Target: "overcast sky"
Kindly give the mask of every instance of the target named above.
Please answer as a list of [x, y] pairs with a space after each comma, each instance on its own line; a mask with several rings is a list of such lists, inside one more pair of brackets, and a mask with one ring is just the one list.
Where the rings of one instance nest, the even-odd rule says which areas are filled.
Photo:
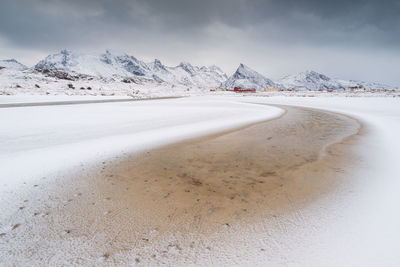
[[400, 0], [263, 0], [82, 0], [0, 0], [0, 59], [14, 58], [28, 65], [32, 65], [50, 53], [55, 53], [64, 48], [84, 52], [102, 52], [107, 48], [125, 52], [147, 62], [157, 58], [167, 65], [176, 65], [183, 60], [198, 65], [207, 65], [216, 64], [230, 75], [241, 62], [266, 76], [275, 79], [285, 75], [307, 70], [314, 70], [336, 78], [376, 81], [400, 87]]

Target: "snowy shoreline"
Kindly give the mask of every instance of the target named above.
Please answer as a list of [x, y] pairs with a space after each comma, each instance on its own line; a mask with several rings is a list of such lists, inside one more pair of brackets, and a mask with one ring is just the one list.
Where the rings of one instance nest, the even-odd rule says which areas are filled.
[[[88, 164], [101, 161], [116, 154], [129, 153], [155, 147], [169, 143], [202, 136], [236, 128], [249, 124], [274, 118], [284, 113], [280, 108], [263, 106], [203, 97], [204, 98], [193, 98], [98, 104], [25, 107], [0, 109], [0, 123], [2, 124], [0, 157], [1, 161], [1, 182], [9, 191], [11, 186], [34, 179], [81, 164]], [[17, 162], [25, 167], [21, 168], [16, 167]]]
[[[120, 152], [104, 157], [98, 166], [91, 170], [89, 162], [71, 167], [70, 173], [58, 172], [54, 177], [46, 175], [42, 179], [28, 182], [24, 181], [14, 192], [3, 192], [3, 196], [8, 206], [4, 207], [3, 216], [8, 213], [13, 215], [2, 219], [10, 225], [0, 229], [7, 234], [5, 241], [11, 235], [17, 233], [16, 239], [9, 243], [21, 248], [25, 247], [17, 245], [21, 240], [25, 240], [24, 244], [30, 244], [34, 238], [40, 234], [43, 240], [40, 246], [32, 245], [46, 258], [52, 254], [69, 259], [75, 258], [75, 253], [90, 244], [102, 236], [111, 237], [115, 235], [114, 230], [122, 231], [121, 236], [142, 235], [146, 238], [153, 237], [151, 245], [137, 245], [132, 253], [125, 254], [119, 250], [120, 245], [117, 240], [115, 246], [109, 245], [105, 248], [101, 246], [91, 245], [92, 251], [87, 251], [86, 262], [93, 262], [97, 260], [106, 260], [101, 257], [102, 253], [108, 253], [112, 255], [108, 261], [114, 259], [121, 263], [131, 262], [128, 257], [133, 257], [137, 251], [146, 250], [153, 247], [149, 253], [143, 253], [140, 257], [142, 262], [147, 262], [144, 254], [148, 256], [152, 254], [162, 255], [161, 250], [167, 246], [166, 262], [184, 262], [179, 258], [175, 258], [174, 251], [170, 251], [169, 243], [173, 241], [186, 252], [190, 245], [185, 243], [186, 238], [181, 228], [173, 231], [167, 222], [157, 229], [157, 233], [152, 233], [152, 229], [143, 228], [138, 225], [153, 225], [156, 219], [146, 220], [145, 211], [163, 220], [175, 206], [187, 205], [191, 200], [197, 208], [196, 198], [206, 201], [201, 207], [208, 209], [207, 203], [214, 203], [216, 217], [208, 217], [212, 222], [205, 233], [200, 231], [198, 237], [195, 230], [188, 232], [196, 243], [196, 248], [192, 248], [199, 256], [200, 262], [209, 265], [206, 254], [219, 251], [215, 248], [225, 249], [230, 246], [223, 244], [219, 247], [216, 241], [211, 238], [204, 236], [206, 232], [216, 230], [216, 236], [220, 236], [222, 241], [233, 236], [224, 231], [220, 232], [227, 227], [213, 221], [217, 218], [229, 224], [229, 228], [238, 232], [238, 237], [245, 224], [239, 227], [237, 219], [231, 217], [228, 212], [222, 219], [219, 210], [225, 210], [222, 205], [228, 205], [233, 212], [247, 208], [243, 215], [248, 215], [249, 222], [257, 221], [257, 214], [251, 205], [255, 204], [259, 210], [262, 206], [257, 199], [263, 197], [270, 212], [279, 210], [269, 209], [272, 200], [277, 207], [292, 206], [291, 201], [277, 201], [271, 188], [278, 187], [281, 183], [285, 184], [285, 190], [290, 187], [291, 181], [289, 177], [285, 182], [279, 176], [269, 178], [269, 174], [280, 169], [277, 165], [282, 165], [282, 173], [286, 165], [280, 160], [287, 161], [289, 165], [298, 166], [313, 160], [313, 153], [319, 154], [324, 144], [337, 141], [337, 137], [346, 136], [352, 133], [357, 129], [357, 125], [350, 131], [336, 132], [331, 130], [327, 125], [343, 126], [341, 119], [335, 115], [304, 109], [292, 109], [289, 116], [285, 115], [276, 120], [256, 124], [225, 135], [220, 135], [194, 140], [192, 134], [189, 142], [179, 143], [172, 145], [165, 155], [161, 156], [163, 166], [173, 170], [176, 166], [179, 176], [184, 168], [185, 172], [195, 171], [198, 165], [204, 164], [204, 160], [209, 163], [209, 167], [202, 170], [205, 176], [200, 180], [205, 186], [196, 188], [196, 184], [189, 184], [189, 189], [194, 195], [189, 194], [181, 188], [182, 180], [178, 179], [177, 190], [157, 182], [162, 180], [169, 184], [168, 176], [177, 177], [176, 174], [162, 175], [155, 175], [156, 181], [150, 185], [151, 174], [146, 171], [142, 174], [135, 173], [136, 168], [131, 165], [137, 161], [134, 154], [132, 162], [125, 161]], [[182, 201], [177, 200], [169, 209], [163, 208], [163, 212], [156, 212], [160, 205], [151, 205], [153, 197], [144, 201], [142, 198], [146, 189], [155, 192], [154, 201], [161, 196], [168, 196], [168, 192], [172, 191], [170, 199], [174, 199], [178, 193], [190, 198]], [[226, 104], [232, 101], [236, 105], [240, 104], [240, 111], [243, 112], [245, 107], [255, 109], [259, 112], [263, 110], [269, 110], [271, 106], [249, 104], [243, 105], [232, 99], [222, 99], [218, 101], [219, 106], [224, 103], [223, 111], [227, 110]], [[187, 102], [191, 107], [196, 104], [201, 106], [206, 105], [208, 109], [217, 104], [202, 99], [179, 99], [180, 103], [173, 99], [174, 105], [181, 105]], [[238, 194], [245, 194], [235, 200], [236, 205], [232, 205], [232, 199], [227, 197], [233, 193], [224, 183], [230, 176], [233, 183], [231, 187], [235, 188]], [[232, 159], [227, 161], [234, 166], [238, 164], [243, 166], [231, 171], [229, 165], [221, 164], [221, 160], [227, 156], [231, 150]], [[189, 155], [178, 150], [178, 159], [174, 158], [174, 146], [186, 147], [188, 143], [193, 143], [193, 146], [186, 149]], [[248, 183], [254, 181], [248, 177], [257, 178], [259, 173], [268, 172], [262, 177], [258, 177], [264, 182], [256, 185], [256, 190]], [[141, 179], [127, 179], [139, 184], [126, 184], [126, 177], [138, 177], [150, 180], [142, 184], [145, 189], [139, 190]], [[136, 156], [140, 159], [147, 155], [157, 153], [157, 148], [153, 150], [147, 145], [146, 149]], [[120, 160], [122, 160], [122, 168], [130, 167], [134, 174], [128, 175], [117, 171]], [[214, 184], [211, 188], [220, 192], [213, 196], [215, 201], [207, 197], [209, 183]], [[312, 128], [304, 131], [306, 125], [312, 126], [317, 118], [321, 118], [318, 128], [313, 132]], [[129, 215], [119, 213], [135, 204], [134, 214]], [[134, 231], [124, 232], [125, 226], [129, 226], [132, 219], [135, 223]], [[24, 256], [17, 261], [22, 263], [29, 259], [38, 263], [37, 258]], [[201, 153], [200, 144], [208, 143], [204, 139], [212, 143], [208, 148]], [[318, 138], [317, 142], [308, 136], [325, 137], [328, 133], [332, 134], [330, 138], [325, 140]], [[241, 150], [242, 160], [234, 161], [238, 155], [235, 147], [242, 142], [237, 148]], [[154, 168], [157, 164], [157, 159], [149, 161], [150, 170]], [[184, 224], [177, 223], [183, 227], [190, 227], [193, 216]], [[128, 220], [119, 221], [113, 217], [119, 214]], [[61, 255], [57, 252], [61, 242], [65, 252]], [[136, 237], [130, 237], [127, 242], [141, 242]], [[14, 205], [23, 205], [23, 212], [15, 213], [18, 208]], [[225, 264], [231, 262], [233, 254], [228, 254]], [[17, 224], [21, 225], [17, 231], [13, 231], [10, 227]], [[31, 213], [39, 214], [41, 218], [30, 218]], [[300, 136], [293, 137], [293, 129], [300, 132]], [[202, 245], [207, 244], [214, 248], [211, 252]], [[78, 242], [82, 244], [77, 247], [71, 246], [71, 242]], [[270, 158], [269, 165], [264, 164], [265, 156]], [[256, 150], [264, 157], [258, 157], [253, 154]], [[40, 222], [39, 227], [31, 226], [33, 222]], [[294, 148], [302, 156], [299, 157], [293, 153]], [[73, 217], [85, 218], [81, 223]], [[92, 226], [96, 227], [96, 232], [90, 234]], [[164, 192], [160, 192], [159, 186], [166, 187]], [[310, 192], [316, 191], [305, 187], [301, 187]], [[237, 137], [225, 140], [225, 138], [232, 135]], [[307, 140], [307, 144], [301, 144], [300, 140]], [[142, 210], [137, 206], [150, 206]], [[255, 163], [254, 170], [247, 168]], [[264, 196], [264, 192], [271, 192], [268, 197]], [[217, 168], [219, 172], [207, 172]], [[23, 248], [19, 254], [26, 255]], [[276, 133], [274, 125], [278, 126], [279, 130]], [[269, 149], [262, 145], [269, 143]], [[233, 177], [237, 175], [241, 176], [239, 180]], [[63, 155], [66, 151], [56, 151]], [[134, 191], [126, 191], [129, 186]], [[188, 263], [196, 260], [188, 258]], [[24, 213], [28, 214], [27, 218], [22, 217]], [[140, 219], [136, 218], [137, 214], [141, 214]], [[89, 149], [86, 144], [82, 149]], [[203, 153], [203, 157], [195, 158]], [[126, 145], [128, 140], [122, 140]], [[274, 161], [274, 155], [279, 156]], [[64, 159], [69, 164], [71, 160]], [[196, 190], [201, 190], [198, 196]], [[57, 264], [57, 259], [51, 261]], [[242, 193], [243, 189], [249, 193]], [[224, 152], [224, 147], [229, 149]], [[145, 157], [143, 162], [148, 162]], [[187, 164], [186, 167], [178, 166]], [[268, 137], [271, 141], [265, 141]], [[26, 191], [34, 191], [30, 194]], [[90, 206], [92, 202], [96, 206]], [[94, 224], [89, 222], [96, 220]], [[118, 222], [118, 226], [112, 224]], [[31, 232], [25, 230], [31, 228]], [[48, 233], [45, 229], [51, 229]], [[88, 235], [90, 240], [85, 239]], [[163, 146], [160, 150], [167, 148]], [[321, 181], [322, 185], [327, 183]], [[299, 203], [303, 202], [301, 197]], [[26, 199], [29, 203], [22, 201]], [[170, 100], [160, 102], [170, 102]], [[189, 107], [185, 107], [186, 112]], [[252, 141], [256, 135], [256, 140]], [[47, 162], [50, 157], [46, 157]], [[165, 162], [169, 158], [169, 163]], [[265, 191], [260, 189], [265, 187]], [[85, 211], [83, 215], [79, 213]], [[106, 225], [108, 229], [103, 229]], [[99, 237], [96, 233], [101, 233]], [[166, 133], [165, 129], [161, 132]], [[57, 156], [54, 152], [53, 156]]]
[[[310, 207], [301, 212], [304, 219], [301, 225], [287, 228], [287, 233], [280, 236], [283, 249], [277, 249], [282, 253], [291, 252], [281, 259], [275, 258], [269, 262], [273, 265], [306, 266], [319, 266], [328, 264], [334, 266], [398, 266], [399, 262], [397, 254], [399, 248], [400, 232], [397, 227], [400, 223], [400, 216], [397, 212], [397, 205], [400, 201], [398, 190], [400, 183], [398, 176], [400, 169], [398, 162], [400, 155], [400, 103], [398, 98], [375, 97], [369, 98], [350, 98], [336, 97], [322, 98], [290, 97], [259, 98], [255, 97], [245, 101], [272, 104], [279, 104], [315, 108], [347, 115], [357, 119], [363, 124], [363, 130], [364, 134], [358, 137], [353, 148], [355, 154], [358, 158], [358, 164], [351, 167], [352, 173], [347, 182], [342, 185], [334, 194], [327, 195], [325, 199], [315, 203]], [[288, 220], [294, 219], [289, 216]]]
[[[276, 229], [264, 229], [262, 225], [254, 225], [222, 240], [224, 248], [230, 251], [230, 244], [242, 244], [235, 247], [235, 259], [226, 257], [218, 251], [206, 252], [215, 260], [202, 262], [224, 265], [234, 264], [260, 266], [266, 264], [296, 266], [334, 265], [339, 266], [397, 266], [400, 235], [398, 228], [400, 221], [396, 204], [400, 202], [398, 191], [400, 184], [398, 177], [400, 152], [400, 107], [399, 98], [377, 97], [354, 98], [336, 97], [264, 97], [250, 96], [242, 97], [235, 95], [234, 97], [220, 96], [195, 97], [145, 102], [96, 104], [65, 106], [9, 108], [0, 110], [1, 136], [1, 191], [5, 212], [12, 213], [7, 207], [7, 199], [29, 191], [43, 177], [49, 179], [60, 174], [62, 169], [79, 171], [82, 166], [101, 166], [101, 162], [115, 156], [147, 150], [170, 143], [202, 136], [277, 117], [283, 110], [270, 106], [249, 104], [254, 103], [302, 106], [344, 114], [358, 119], [365, 127], [366, 134], [359, 136], [352, 147], [358, 159], [357, 164], [337, 171], [352, 174], [335, 191], [326, 195], [306, 208], [276, 219]], [[249, 248], [260, 250], [260, 241], [265, 253], [249, 252]], [[1, 224], [1, 230], [8, 231], [11, 226]]]

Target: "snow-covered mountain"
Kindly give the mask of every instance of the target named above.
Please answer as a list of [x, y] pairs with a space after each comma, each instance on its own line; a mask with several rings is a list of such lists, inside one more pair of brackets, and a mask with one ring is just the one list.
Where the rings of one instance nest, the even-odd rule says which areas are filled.
[[9, 59], [7, 60], [0, 60], [0, 67], [3, 68], [15, 69], [19, 70], [23, 70], [27, 69], [27, 66], [26, 66], [14, 59]]
[[270, 87], [279, 87], [279, 85], [255, 71], [251, 69], [243, 64], [240, 64], [235, 73], [231, 76], [223, 83], [221, 84], [221, 88], [232, 89], [235, 87], [239, 87], [247, 89], [263, 90]]
[[130, 76], [134, 75], [139, 76], [145, 76], [145, 72], [149, 70], [146, 64], [136, 59], [135, 57], [124, 54], [115, 54], [107, 50], [105, 54], [89, 54], [79, 53], [67, 50], [62, 50], [60, 53], [47, 56], [46, 58], [35, 65], [35, 69], [40, 70], [46, 69], [49, 70], [54, 70], [54, 69], [71, 73], [104, 77], [108, 78], [114, 76]]
[[66, 50], [62, 50], [60, 53], [47, 56], [45, 59], [36, 64], [35, 69], [40, 71], [47, 70], [54, 70], [77, 74], [81, 74], [93, 76], [109, 78], [117, 76], [126, 77], [140, 77], [152, 79], [158, 82], [164, 82], [177, 85], [191, 86], [209, 88], [216, 87], [227, 78], [226, 74], [219, 68], [215, 66], [205, 67], [201, 67], [193, 66], [189, 63], [182, 63], [175, 67], [168, 67], [162, 64], [157, 58], [154, 62], [146, 63], [124, 53], [116, 53], [108, 50], [103, 54], [88, 54], [78, 53]]
[[278, 83], [282, 84], [285, 88], [289, 89], [298, 90], [305, 90], [318, 91], [332, 89], [332, 90], [347, 89], [358, 87], [372, 90], [377, 89], [394, 89], [393, 87], [377, 83], [373, 83], [357, 81], [347, 80], [334, 79], [322, 74], [318, 73], [314, 71], [306, 71], [298, 74], [294, 75], [287, 76], [279, 80]]
[[219, 84], [227, 79], [226, 75], [221, 69], [216, 66], [204, 67], [206, 66], [201, 67], [193, 66], [189, 63], [185, 62], [180, 63], [177, 67], [168, 67], [164, 65], [157, 59], [153, 62], [148, 64], [150, 67], [153, 79], [158, 80], [165, 81], [172, 84], [178, 84], [188, 86], [211, 87], [217, 87]]
[[60, 53], [47, 56], [32, 68], [28, 68], [14, 59], [10, 60], [0, 60], [0, 94], [31, 93], [51, 93], [107, 95], [172, 95], [177, 93], [181, 95], [203, 93], [209, 89], [220, 87], [228, 89], [232, 89], [237, 86], [246, 89], [255, 89], [259, 91], [272, 87], [282, 89], [292, 89], [298, 91], [306, 90], [313, 91], [325, 91], [330, 89], [337, 90], [343, 89], [347, 90], [368, 91], [383, 89], [393, 90], [398, 88], [376, 83], [356, 81], [349, 81], [329, 78], [325, 75], [312, 71], [308, 71], [292, 76], [287, 76], [280, 80], [272, 81], [241, 63], [234, 74], [228, 78], [224, 72], [216, 66], [202, 67], [194, 66], [185, 61], [174, 67], [168, 67], [156, 58], [153, 62], [147, 63], [127, 54], [108, 51], [101, 54], [86, 54], [63, 50]]
[[390, 90], [394, 90], [392, 89], [398, 90], [398, 88], [396, 87], [380, 83], [372, 82], [359, 81], [351, 80], [337, 80], [343, 87], [348, 88], [356, 88], [354, 87], [364, 88], [368, 90], [375, 90], [379, 89]]
[[287, 76], [279, 80], [278, 82], [284, 85], [287, 89], [300, 90], [313, 90], [317, 91], [320, 90], [335, 89], [333, 90], [339, 89], [343, 89], [345, 88], [341, 83], [322, 74], [318, 73], [314, 71], [307, 71], [294, 75]]

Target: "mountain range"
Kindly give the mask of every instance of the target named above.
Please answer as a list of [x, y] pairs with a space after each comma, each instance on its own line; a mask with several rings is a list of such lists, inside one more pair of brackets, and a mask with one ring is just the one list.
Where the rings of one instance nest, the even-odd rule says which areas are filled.
[[369, 90], [384, 89], [394, 89], [393, 86], [377, 83], [349, 80], [344, 80], [331, 78], [325, 75], [318, 73], [314, 71], [306, 71], [300, 73], [296, 75], [292, 75], [286, 76], [276, 82], [281, 84], [284, 88], [295, 91], [304, 91], [308, 90], [312, 91], [335, 90], [340, 90], [352, 88], [364, 88]]
[[39, 71], [48, 70], [57, 70], [77, 74], [82, 74], [92, 76], [98, 76], [106, 78], [119, 77], [129, 77], [133, 76], [146, 78], [161, 82], [166, 82], [172, 84], [177, 84], [186, 86], [201, 87], [216, 87], [226, 80], [227, 76], [221, 69], [216, 66], [203, 67], [193, 66], [189, 63], [183, 62], [174, 67], [169, 67], [162, 64], [160, 60], [156, 59], [152, 62], [146, 63], [124, 53], [116, 53], [109, 50], [102, 54], [86, 54], [78, 53], [66, 50], [63, 50], [59, 53], [48, 56], [35, 65], [34, 69]]
[[305, 90], [313, 91], [336, 90], [341, 90], [353, 88], [365, 88], [369, 90], [380, 89], [395, 89], [391, 86], [375, 83], [358, 81], [334, 79], [314, 71], [307, 71], [294, 75], [286, 76], [278, 80], [274, 81], [265, 77], [257, 72], [242, 64], [241, 63], [233, 75], [228, 78], [225, 82], [221, 84], [221, 88], [232, 89], [235, 87], [240, 87], [246, 89], [255, 89], [258, 91], [263, 91], [268, 88], [274, 88], [283, 90], [302, 91], [307, 91]]
[[359, 87], [370, 89], [393, 89], [393, 87], [381, 84], [334, 79], [314, 71], [306, 71], [274, 81], [253, 70], [244, 64], [240, 64], [236, 71], [229, 77], [216, 65], [198, 67], [185, 62], [173, 67], [166, 66], [160, 60], [156, 59], [152, 62], [147, 63], [125, 53], [120, 53], [108, 50], [100, 54], [89, 54], [79, 53], [67, 50], [63, 50], [58, 53], [50, 55], [36, 64], [33, 68], [29, 68], [15, 60], [0, 60], [0, 68], [7, 68], [19, 70], [31, 70], [52, 77], [69, 80], [92, 77], [103, 79], [109, 79], [127, 82], [135, 82], [138, 78], [142, 82], [148, 81], [152, 83], [168, 84], [174, 86], [179, 86], [208, 89], [217, 88], [231, 89], [238, 87], [263, 91], [267, 88], [274, 88], [299, 91], [304, 90], [318, 91], [331, 89], [336, 90]]

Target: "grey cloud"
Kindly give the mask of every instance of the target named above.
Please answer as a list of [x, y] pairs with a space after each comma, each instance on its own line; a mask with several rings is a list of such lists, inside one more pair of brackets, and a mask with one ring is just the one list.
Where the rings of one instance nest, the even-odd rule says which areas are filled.
[[[297, 32], [302, 33], [295, 35], [297, 41], [331, 41], [330, 38], [318, 39], [320, 33], [325, 36], [332, 32], [333, 38], [343, 41], [355, 38], [354, 32], [366, 33], [356, 40], [368, 40], [372, 43], [396, 45], [400, 38], [400, 7], [397, 1], [382, 1], [360, 0], [348, 1], [288, 0], [284, 1], [274, 0], [265, 1], [259, 0], [213, 0], [194, 1], [182, 0], [163, 1], [155, 0], [138, 0], [134, 1], [124, 0], [109, 1], [105, 0], [72, 0], [68, 1], [32, 0], [3, 0], [1, 4], [0, 19], [0, 34], [18, 43], [26, 42], [42, 44], [44, 42], [71, 42], [71, 38], [78, 37], [90, 33], [96, 34], [102, 28], [102, 32], [114, 36], [118, 36], [118, 29], [124, 34], [131, 32], [150, 31], [184, 37], [201, 33], [202, 28], [214, 23], [221, 23], [235, 28], [257, 27], [268, 38], [268, 28], [263, 25], [269, 25], [279, 29], [283, 39]], [[375, 31], [379, 38], [370, 35], [371, 31]], [[276, 40], [281, 36], [274, 36]]]
[[[338, 50], [364, 52], [366, 61], [373, 63], [378, 52], [385, 51], [397, 56], [399, 51], [400, 35], [400, 5], [398, 0], [375, 1], [371, 0], [342, 0], [332, 1], [310, 0], [129, 0], [2, 0], [0, 4], [0, 40], [5, 39], [14, 48], [38, 50], [48, 52], [65, 48], [81, 50], [95, 50], [115, 47], [127, 51], [139, 51], [139, 56], [150, 57], [151, 53], [157, 52], [167, 59], [177, 60], [185, 56], [188, 60], [203, 57], [208, 52], [214, 55], [221, 51], [230, 51], [229, 59], [216, 64], [227, 65], [234, 56], [261, 65], [261, 59], [271, 55], [268, 51], [262, 52], [262, 47], [278, 51], [286, 49], [301, 52], [301, 47], [306, 47], [303, 52], [315, 49], [338, 52]], [[248, 51], [252, 49], [260, 51], [263, 55]], [[302, 62], [292, 62], [300, 66]], [[284, 61], [285, 54], [281, 52]]]

